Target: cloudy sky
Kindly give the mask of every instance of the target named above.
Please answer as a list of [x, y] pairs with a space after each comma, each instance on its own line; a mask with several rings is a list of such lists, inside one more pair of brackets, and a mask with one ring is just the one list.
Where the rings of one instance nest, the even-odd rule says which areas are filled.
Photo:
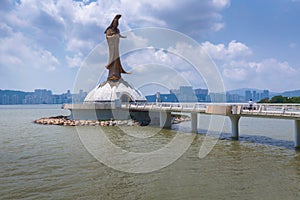
[[[121, 13], [120, 28], [121, 32], [148, 27], [158, 27], [176, 31], [195, 41], [210, 57], [215, 64], [226, 89], [247, 88], [267, 89], [278, 92], [288, 90], [300, 89], [300, 53], [300, 0], [254, 0], [250, 1], [242, 0], [148, 0], [133, 1], [129, 0], [21, 0], [0, 0], [0, 89], [7, 89], [32, 91], [36, 88], [52, 89], [54, 93], [61, 93], [73, 87], [81, 67], [86, 59], [94, 49], [105, 41], [104, 31], [116, 13]], [[137, 74], [139, 68], [129, 67], [127, 61], [134, 60], [134, 56], [145, 61], [147, 69], [156, 69], [161, 65], [148, 65], [149, 55], [158, 56], [165, 62], [161, 63], [173, 72], [185, 74], [190, 66], [186, 65], [179, 66], [182, 61], [166, 54], [164, 50], [160, 49], [156, 51], [150, 50], [145, 58], [137, 53], [124, 56], [124, 68], [133, 72]], [[131, 45], [133, 40], [146, 46], [153, 47], [145, 38], [133, 34], [126, 39]], [[200, 84], [191, 84], [197, 87], [206, 87]], [[176, 48], [171, 46], [165, 50]], [[99, 52], [99, 56], [107, 54]], [[192, 80], [191, 75], [185, 75]], [[172, 79], [167, 75], [165, 79]], [[99, 72], [99, 77], [104, 72]], [[187, 70], [181, 69], [186, 66]]]

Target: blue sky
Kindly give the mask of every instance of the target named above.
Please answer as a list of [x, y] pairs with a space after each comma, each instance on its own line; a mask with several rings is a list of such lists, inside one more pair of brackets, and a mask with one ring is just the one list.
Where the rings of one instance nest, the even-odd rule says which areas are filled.
[[124, 32], [135, 28], [154, 27], [160, 27], [178, 31], [194, 39], [206, 51], [216, 64], [225, 86], [226, 90], [246, 87], [278, 91], [300, 89], [300, 66], [299, 62], [300, 42], [300, 0], [210, 0], [189, 0], [185, 1], [177, 0], [143, 0], [139, 1], [121, 0], [76, 1], [68, 0], [0, 0], [0, 89], [7, 89], [31, 91], [36, 88], [43, 88], [52, 89], [54, 93], [61, 93], [73, 87], [78, 72], [84, 60], [94, 48], [105, 40], [103, 32], [110, 23], [115, 14], [121, 13], [120, 29]]

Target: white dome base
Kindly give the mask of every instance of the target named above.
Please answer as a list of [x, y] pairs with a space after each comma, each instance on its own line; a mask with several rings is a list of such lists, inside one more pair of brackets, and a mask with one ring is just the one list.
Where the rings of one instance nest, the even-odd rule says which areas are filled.
[[125, 81], [122, 78], [117, 81], [107, 81], [97, 86], [91, 91], [89, 92], [84, 101], [85, 102], [112, 102], [120, 100], [122, 102], [132, 102], [130, 101], [137, 102], [145, 102], [146, 98], [144, 97], [140, 91], [132, 87], [129, 83]]

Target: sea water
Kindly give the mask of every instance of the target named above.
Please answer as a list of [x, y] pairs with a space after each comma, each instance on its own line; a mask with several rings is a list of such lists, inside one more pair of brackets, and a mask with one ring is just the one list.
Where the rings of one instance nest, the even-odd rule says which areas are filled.
[[[60, 105], [24, 105], [20, 106], [0, 106], [0, 199], [7, 199], [300, 199], [300, 155], [293, 147], [293, 121], [255, 118], [240, 118], [240, 141], [234, 141], [230, 140], [230, 122], [226, 117], [222, 132], [217, 142], [208, 155], [200, 159], [198, 155], [210, 122], [208, 116], [199, 116], [198, 129], [199, 134], [195, 134], [193, 141], [189, 147], [181, 157], [171, 164], [153, 172], [145, 173], [129, 173], [114, 169], [99, 161], [89, 153], [81, 141], [76, 127], [39, 125], [33, 123], [34, 119], [60, 115], [69, 115], [68, 111], [60, 109]], [[143, 152], [153, 151], [169, 143], [176, 134], [182, 134], [190, 137], [192, 133], [189, 133], [189, 122], [184, 122], [181, 127], [175, 124], [171, 130], [160, 130], [156, 127], [102, 127], [112, 142], [121, 148], [127, 150]], [[140, 140], [136, 140], [134, 134], [145, 134], [153, 132], [158, 133]], [[79, 127], [87, 134], [100, 127]]]

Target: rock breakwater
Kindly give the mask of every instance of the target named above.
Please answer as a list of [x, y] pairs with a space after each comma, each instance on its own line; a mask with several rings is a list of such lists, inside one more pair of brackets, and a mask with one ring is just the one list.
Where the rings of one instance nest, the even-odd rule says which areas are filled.
[[[77, 120], [69, 119], [68, 116], [57, 116], [53, 117], [47, 117], [38, 119], [33, 122], [35, 123], [45, 125], [50, 125], [69, 126], [138, 126], [142, 125], [138, 122], [133, 120], [109, 120], [105, 121], [93, 120]], [[177, 124], [182, 122], [185, 121], [189, 121], [190, 119], [189, 117], [181, 116], [174, 116], [172, 122], [173, 124]]]
[[139, 123], [132, 120], [110, 120], [106, 121], [90, 120], [78, 120], [68, 119], [68, 116], [57, 116], [55, 117], [51, 117], [41, 118], [34, 121], [34, 123], [45, 125], [51, 125], [70, 126], [139, 126]]

